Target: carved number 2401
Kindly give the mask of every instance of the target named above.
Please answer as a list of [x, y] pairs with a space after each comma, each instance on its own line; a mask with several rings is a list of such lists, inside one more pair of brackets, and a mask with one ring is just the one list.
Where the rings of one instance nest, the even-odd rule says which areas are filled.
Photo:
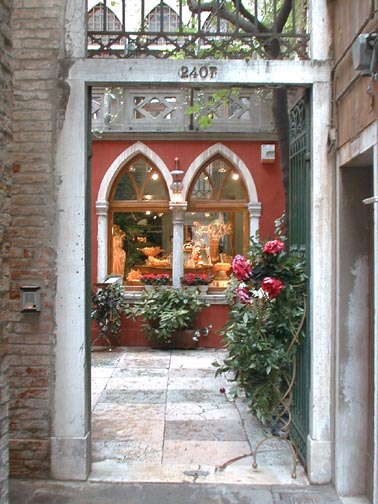
[[212, 79], [217, 76], [218, 68], [215, 66], [211, 66], [203, 65], [199, 67], [195, 66], [191, 68], [187, 66], [181, 66], [178, 73], [180, 78], [184, 79], [197, 78], [205, 79], [208, 78]]

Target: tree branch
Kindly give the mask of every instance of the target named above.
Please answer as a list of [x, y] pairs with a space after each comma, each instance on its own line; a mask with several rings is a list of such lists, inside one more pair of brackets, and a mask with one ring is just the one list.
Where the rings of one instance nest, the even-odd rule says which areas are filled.
[[[222, 19], [229, 21], [232, 25], [237, 26], [244, 31], [248, 33], [254, 34], [257, 30], [256, 25], [256, 21], [252, 15], [246, 19], [237, 15], [235, 12], [231, 12], [227, 7], [222, 4], [219, 9], [219, 14]], [[190, 11], [195, 14], [199, 14], [201, 12], [209, 12], [216, 13], [216, 0], [204, 3], [199, 5], [198, 0], [187, 0], [187, 4]], [[266, 28], [260, 23], [261, 27], [261, 31], [266, 31]], [[252, 18], [254, 22], [251, 21]]]
[[292, 0], [285, 0], [285, 1], [281, 7], [281, 8], [277, 14], [276, 19], [275, 30], [276, 28], [276, 33], [282, 33], [282, 31], [285, 25], [292, 10]]
[[[256, 17], [247, 10], [242, 2], [239, 2], [239, 11], [245, 19], [246, 18], [258, 31], [263, 33], [268, 31], [267, 27], [262, 23], [256, 19]], [[237, 7], [238, 0], [232, 0], [234, 5], [236, 9]]]

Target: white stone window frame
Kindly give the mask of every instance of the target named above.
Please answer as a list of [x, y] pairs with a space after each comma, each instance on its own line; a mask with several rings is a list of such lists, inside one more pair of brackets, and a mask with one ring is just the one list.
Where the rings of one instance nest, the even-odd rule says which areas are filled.
[[[150, 148], [142, 142], [138, 141], [123, 151], [108, 168], [101, 182], [96, 201], [97, 229], [97, 282], [103, 282], [108, 273], [108, 222], [109, 196], [114, 181], [119, 173], [128, 162], [139, 154], [144, 156], [154, 164], [160, 171], [166, 183], [169, 192], [170, 206], [174, 204], [172, 188], [172, 176], [168, 168], [161, 158]], [[248, 195], [248, 202], [250, 235], [254, 235], [259, 227], [259, 221], [261, 214], [261, 204], [258, 200], [256, 186], [252, 175], [246, 164], [230, 149], [221, 143], [216, 143], [205, 150], [194, 159], [183, 178], [183, 186], [182, 197], [184, 206], [187, 199], [190, 186], [192, 181], [196, 175], [207, 162], [216, 155], [220, 155], [238, 169], [243, 179]], [[174, 257], [173, 263], [177, 265], [179, 273], [182, 269], [183, 265], [178, 257]], [[177, 278], [173, 278], [174, 285], [179, 283]], [[176, 276], [175, 267], [172, 275]]]

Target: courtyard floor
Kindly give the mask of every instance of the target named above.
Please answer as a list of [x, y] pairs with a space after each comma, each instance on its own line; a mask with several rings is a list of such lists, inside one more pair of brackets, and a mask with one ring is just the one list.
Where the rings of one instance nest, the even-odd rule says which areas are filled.
[[[296, 478], [292, 478], [293, 468], [293, 457], [286, 442], [278, 438], [272, 438], [267, 430], [249, 413], [247, 405], [240, 400], [230, 402], [220, 390], [223, 386], [228, 392], [232, 386], [223, 376], [215, 378], [215, 369], [211, 364], [216, 360], [220, 361], [225, 354], [224, 350], [199, 349], [186, 351], [174, 350], [154, 350], [147, 348], [117, 348], [112, 351], [92, 351], [92, 471], [88, 481], [97, 482], [155, 482], [176, 483], [184, 482], [264, 485], [284, 485], [307, 487], [308, 481], [304, 470], [300, 463], [296, 465]], [[251, 455], [222, 467], [227, 462], [237, 457], [250, 454], [264, 438], [271, 438], [262, 444], [257, 453], [257, 468], [252, 467], [253, 459]]]

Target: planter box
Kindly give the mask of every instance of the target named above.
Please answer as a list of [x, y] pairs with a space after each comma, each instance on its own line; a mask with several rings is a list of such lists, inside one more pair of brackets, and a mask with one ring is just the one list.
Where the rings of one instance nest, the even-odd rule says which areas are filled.
[[171, 341], [167, 342], [162, 340], [156, 339], [150, 341], [151, 348], [158, 349], [180, 349], [185, 350], [194, 349], [198, 347], [198, 341], [194, 341], [193, 338], [194, 329], [186, 329], [188, 330], [177, 331], [172, 337]]

